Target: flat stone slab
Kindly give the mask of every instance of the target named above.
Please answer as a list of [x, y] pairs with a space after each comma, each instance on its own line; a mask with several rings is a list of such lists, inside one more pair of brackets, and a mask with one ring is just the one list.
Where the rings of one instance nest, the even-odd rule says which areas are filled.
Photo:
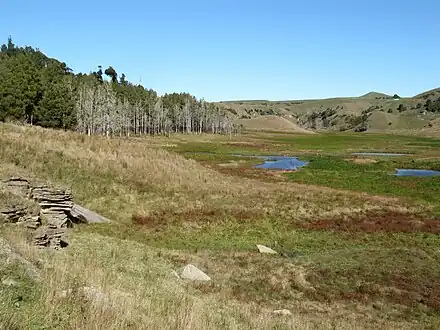
[[269, 254], [278, 254], [278, 252], [270, 248], [263, 245], [261, 245], [257, 244], [257, 247], [260, 253]]
[[90, 210], [78, 205], [74, 204], [71, 211], [70, 210], [71, 215], [75, 218], [80, 219], [84, 222], [89, 223], [108, 223], [111, 221], [110, 220]]
[[211, 279], [209, 276], [199, 269], [193, 265], [189, 264], [184, 267], [184, 268], [181, 275], [181, 278], [190, 280], [195, 281], [210, 281]]

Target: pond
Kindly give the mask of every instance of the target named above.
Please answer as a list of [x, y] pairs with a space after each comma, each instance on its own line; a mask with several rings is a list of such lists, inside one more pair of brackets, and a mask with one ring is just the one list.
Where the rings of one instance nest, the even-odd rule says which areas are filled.
[[354, 152], [356, 153], [352, 153], [352, 155], [363, 156], [405, 156], [409, 154], [399, 153], [395, 153], [377, 152]]
[[256, 158], [264, 160], [264, 164], [254, 165], [255, 168], [271, 169], [284, 170], [296, 170], [304, 166], [308, 165], [308, 162], [302, 161], [296, 157], [282, 156], [255, 156], [233, 155], [239, 157], [243, 157]]
[[440, 171], [429, 170], [417, 169], [396, 169], [396, 176], [414, 176], [423, 177], [440, 176]]

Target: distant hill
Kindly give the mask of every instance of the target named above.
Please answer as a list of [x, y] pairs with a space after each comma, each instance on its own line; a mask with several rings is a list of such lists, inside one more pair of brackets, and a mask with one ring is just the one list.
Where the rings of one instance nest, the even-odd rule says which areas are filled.
[[394, 131], [421, 129], [440, 116], [440, 104], [436, 107], [428, 107], [426, 102], [439, 102], [440, 87], [409, 98], [399, 98], [395, 100], [392, 96], [374, 91], [358, 97], [345, 97], [324, 99], [271, 101], [263, 100], [245, 100], [220, 102], [216, 104], [228, 111], [247, 128], [256, 125], [262, 130], [266, 124], [268, 130], [273, 128], [274, 119], [255, 120], [260, 117], [266, 118], [281, 117], [306, 130], [325, 130], [342, 131], [346, 130], [365, 131]]
[[424, 99], [431, 98], [440, 97], [440, 88], [436, 88], [422, 93], [415, 96], [413, 97], [415, 98], [419, 98]]
[[393, 97], [391, 96], [383, 93], [375, 92], [370, 92], [368, 93], [363, 95], [358, 98], [365, 99], [389, 99]]

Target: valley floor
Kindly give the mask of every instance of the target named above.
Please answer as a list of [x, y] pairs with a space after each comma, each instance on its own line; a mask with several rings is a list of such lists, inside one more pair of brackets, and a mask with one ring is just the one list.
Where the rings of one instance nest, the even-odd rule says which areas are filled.
[[[293, 134], [269, 132], [247, 133], [237, 136], [191, 135], [149, 138], [114, 138], [90, 137], [67, 132], [2, 124], [0, 128], [0, 178], [20, 175], [71, 188], [76, 202], [112, 220], [110, 224], [76, 225], [71, 233], [69, 247], [58, 251], [37, 250], [26, 243], [26, 232], [15, 226], [1, 225], [0, 256], [1, 302], [0, 329], [143, 329], [148, 328], [173, 329], [366, 329], [370, 328], [399, 329], [440, 328], [440, 322], [440, 237], [440, 178], [394, 177], [395, 168], [440, 169], [440, 140], [426, 137], [370, 134]], [[252, 167], [260, 161], [245, 155], [294, 155], [310, 163], [297, 172], [270, 171]], [[208, 283], [187, 282], [172, 275], [188, 263], [196, 265], [212, 278]], [[353, 156], [358, 151], [388, 151], [408, 154], [400, 157]], [[264, 244], [279, 252], [276, 256], [260, 254], [255, 244]], [[273, 310], [288, 309], [293, 315], [276, 315]], [[0, 194], [0, 203], [8, 199], [3, 190]]]

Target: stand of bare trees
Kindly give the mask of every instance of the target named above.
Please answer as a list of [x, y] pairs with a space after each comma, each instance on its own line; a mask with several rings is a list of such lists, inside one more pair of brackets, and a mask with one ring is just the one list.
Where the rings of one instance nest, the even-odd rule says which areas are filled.
[[160, 97], [154, 92], [141, 89], [136, 96], [124, 94], [123, 86], [115, 85], [109, 81], [101, 83], [83, 83], [77, 88], [76, 109], [77, 123], [76, 127], [79, 132], [90, 135], [96, 134], [108, 136], [153, 135], [168, 135], [172, 133], [197, 133], [231, 134], [236, 132], [236, 128], [224, 111], [213, 104], [202, 100], [197, 100], [189, 95], [177, 95], [172, 97], [167, 95]]

